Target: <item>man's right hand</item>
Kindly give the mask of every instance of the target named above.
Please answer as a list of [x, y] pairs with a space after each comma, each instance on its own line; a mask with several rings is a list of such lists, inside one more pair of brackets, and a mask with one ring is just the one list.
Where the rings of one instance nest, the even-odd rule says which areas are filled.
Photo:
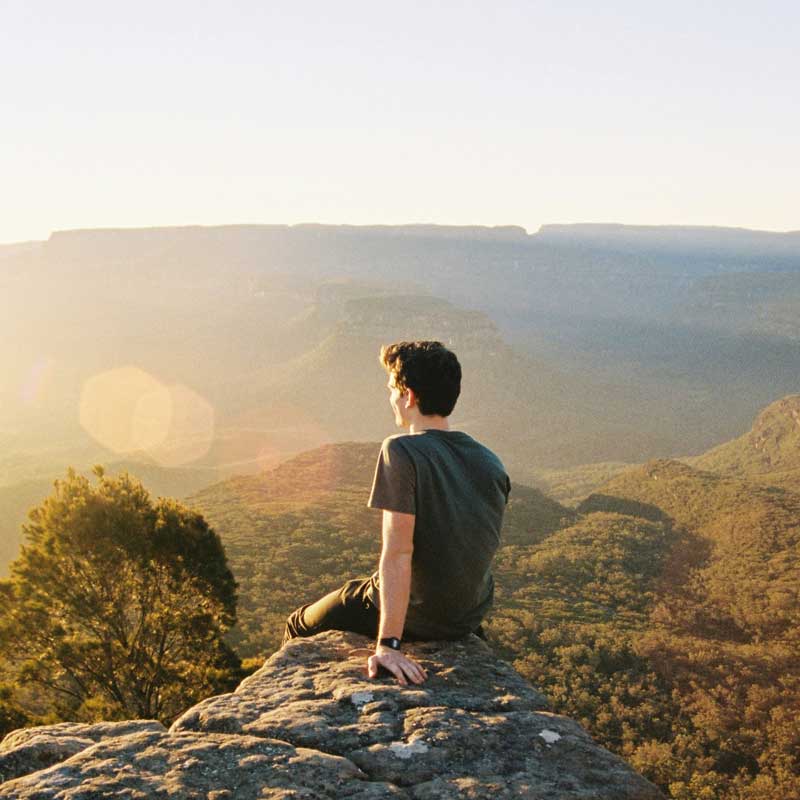
[[378, 676], [379, 667], [383, 667], [393, 674], [401, 685], [407, 685], [409, 681], [415, 684], [421, 684], [427, 677], [427, 672], [421, 665], [398, 650], [378, 645], [374, 653], [368, 660], [367, 664], [368, 676], [373, 679]]

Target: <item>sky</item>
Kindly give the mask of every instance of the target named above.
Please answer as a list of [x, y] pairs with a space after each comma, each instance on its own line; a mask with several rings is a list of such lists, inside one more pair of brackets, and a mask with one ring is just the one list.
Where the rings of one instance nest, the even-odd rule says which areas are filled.
[[0, 0], [0, 243], [47, 239], [52, 231], [74, 228], [312, 222], [362, 224], [516, 224], [533, 231], [548, 223], [602, 222], [731, 226], [775, 230], [800, 230], [800, 4], [789, 0], [754, 2], [507, 2], [236, 2], [74, 2]]

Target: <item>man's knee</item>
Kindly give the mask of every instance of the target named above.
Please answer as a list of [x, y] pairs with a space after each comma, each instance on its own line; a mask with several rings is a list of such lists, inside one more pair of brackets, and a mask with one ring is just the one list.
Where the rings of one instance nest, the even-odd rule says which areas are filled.
[[369, 579], [355, 579], [317, 601], [300, 607], [290, 614], [286, 621], [283, 644], [295, 638], [312, 636], [323, 631], [332, 630], [350, 631], [372, 637], [376, 636], [378, 631], [379, 611], [366, 595]]
[[308, 635], [302, 618], [302, 614], [305, 607], [300, 607], [294, 611], [287, 617], [282, 644], [285, 644], [292, 639]]

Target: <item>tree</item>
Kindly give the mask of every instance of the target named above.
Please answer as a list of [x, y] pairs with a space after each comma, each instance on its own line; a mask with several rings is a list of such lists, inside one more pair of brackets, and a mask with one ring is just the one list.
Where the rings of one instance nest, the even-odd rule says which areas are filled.
[[157, 718], [167, 721], [204, 696], [228, 689], [240, 676], [238, 658], [225, 642], [222, 635], [236, 622], [236, 584], [228, 567], [220, 539], [201, 516], [173, 500], [160, 498], [154, 503], [140, 482], [125, 473], [116, 478], [107, 477], [101, 467], [95, 467], [96, 485], [70, 468], [66, 480], [56, 480], [54, 493], [29, 514], [21, 557], [11, 565], [11, 578], [0, 585], [3, 607], [0, 611], [0, 648], [14, 668], [17, 684], [37, 711], [55, 712], [62, 718]]

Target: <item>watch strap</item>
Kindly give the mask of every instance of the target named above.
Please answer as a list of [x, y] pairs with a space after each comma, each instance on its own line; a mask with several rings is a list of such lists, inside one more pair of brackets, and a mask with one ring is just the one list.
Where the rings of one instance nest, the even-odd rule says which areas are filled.
[[395, 650], [400, 651], [402, 642], [401, 640], [395, 637], [387, 637], [379, 640], [378, 644], [385, 647]]

